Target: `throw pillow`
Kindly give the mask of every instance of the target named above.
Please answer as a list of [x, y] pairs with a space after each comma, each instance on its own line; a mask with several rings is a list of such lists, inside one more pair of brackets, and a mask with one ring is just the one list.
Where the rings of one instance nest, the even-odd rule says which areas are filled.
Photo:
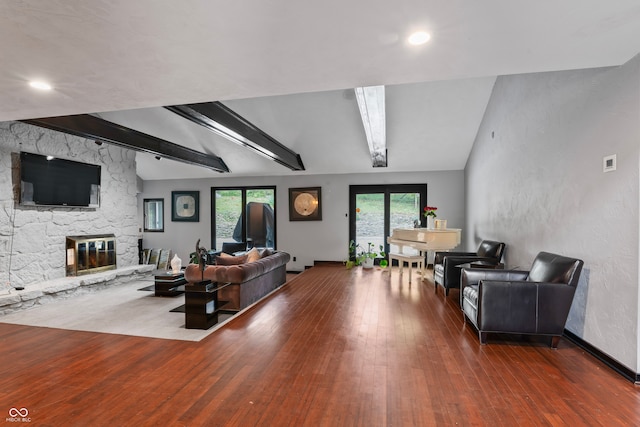
[[273, 251], [271, 249], [267, 248], [266, 248], [260, 253], [261, 258], [264, 258], [273, 254]]
[[248, 263], [256, 261], [260, 259], [260, 254], [256, 248], [254, 247], [246, 254], [247, 260]]

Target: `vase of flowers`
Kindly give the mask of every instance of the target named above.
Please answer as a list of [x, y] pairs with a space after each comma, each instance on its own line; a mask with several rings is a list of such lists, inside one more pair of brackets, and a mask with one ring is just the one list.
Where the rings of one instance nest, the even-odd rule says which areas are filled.
[[427, 223], [427, 229], [435, 229], [435, 219], [437, 216], [435, 211], [438, 209], [437, 207], [425, 206], [423, 210], [423, 215], [426, 219]]

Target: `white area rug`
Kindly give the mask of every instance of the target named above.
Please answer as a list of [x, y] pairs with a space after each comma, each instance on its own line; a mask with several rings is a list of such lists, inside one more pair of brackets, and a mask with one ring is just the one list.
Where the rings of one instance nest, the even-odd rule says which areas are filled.
[[185, 314], [169, 311], [184, 304], [184, 295], [172, 297], [155, 297], [153, 291], [140, 291], [139, 289], [153, 284], [153, 278], [145, 281], [138, 281], [63, 299], [57, 299], [43, 305], [1, 316], [0, 322], [5, 323], [73, 330], [190, 341], [200, 341], [226, 322], [224, 321], [207, 330], [185, 329]]

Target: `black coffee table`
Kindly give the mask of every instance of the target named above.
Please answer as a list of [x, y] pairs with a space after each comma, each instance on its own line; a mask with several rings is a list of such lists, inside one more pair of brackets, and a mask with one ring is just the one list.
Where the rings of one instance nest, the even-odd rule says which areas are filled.
[[176, 296], [184, 293], [184, 286], [187, 282], [184, 276], [184, 272], [180, 272], [176, 274], [169, 271], [158, 271], [155, 275], [154, 291], [156, 296]]

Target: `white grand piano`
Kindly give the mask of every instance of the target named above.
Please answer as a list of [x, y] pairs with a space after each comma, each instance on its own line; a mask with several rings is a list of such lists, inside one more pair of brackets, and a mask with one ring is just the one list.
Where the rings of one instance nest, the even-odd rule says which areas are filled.
[[[390, 250], [389, 257], [390, 265], [393, 258], [397, 259], [400, 263], [406, 258], [404, 248], [409, 247], [419, 252], [419, 256], [424, 259], [424, 256], [430, 252], [451, 250], [460, 244], [461, 240], [461, 229], [438, 229], [416, 228], [397, 228], [392, 230], [392, 235], [387, 238], [387, 244], [398, 246], [398, 252]], [[422, 263], [422, 277], [427, 263]]]

